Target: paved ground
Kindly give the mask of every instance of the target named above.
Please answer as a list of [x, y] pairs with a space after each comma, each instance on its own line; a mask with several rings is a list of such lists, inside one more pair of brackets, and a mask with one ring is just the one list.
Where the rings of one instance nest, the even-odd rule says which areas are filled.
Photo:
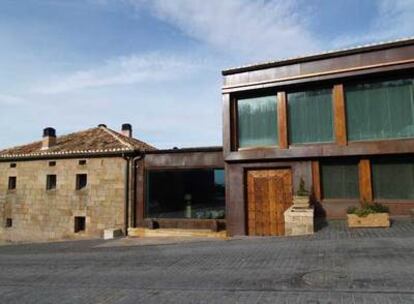
[[0, 246], [0, 303], [151, 303], [342, 303], [414, 303], [414, 224], [408, 221], [396, 222], [389, 230], [347, 230], [343, 222], [332, 222], [313, 237], [235, 239], [228, 241], [209, 241], [147, 246], [121, 246], [98, 240], [42, 244]]

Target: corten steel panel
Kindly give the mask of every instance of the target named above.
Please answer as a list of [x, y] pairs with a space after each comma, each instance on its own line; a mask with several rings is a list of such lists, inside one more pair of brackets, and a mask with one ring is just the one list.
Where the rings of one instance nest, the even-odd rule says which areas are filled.
[[320, 166], [319, 161], [315, 160], [313, 161], [312, 162], [312, 186], [314, 198], [318, 201], [322, 200], [321, 199], [321, 185], [320, 170]]
[[339, 145], [345, 146], [347, 143], [346, 115], [344, 89], [342, 84], [334, 85], [333, 92], [333, 102], [334, 124], [334, 128], [335, 132], [336, 142]]
[[224, 166], [223, 154], [221, 150], [216, 152], [196, 152], [174, 153], [169, 153], [147, 154], [146, 155], [144, 160], [146, 169], [169, 168], [173, 169], [176, 168], [184, 168], [184, 169], [193, 167], [194, 168], [223, 168]]
[[287, 103], [286, 92], [278, 92], [277, 98], [277, 102], [278, 126], [279, 149], [284, 149], [288, 148], [288, 129], [287, 108]]
[[363, 202], [372, 202], [373, 198], [372, 189], [371, 168], [371, 164], [369, 159], [361, 159], [359, 163], [359, 182], [360, 196], [360, 200]]
[[[137, 172], [137, 182], [136, 189], [137, 193], [136, 200], [136, 226], [141, 227], [145, 225], [144, 219], [145, 211], [145, 200], [146, 190], [145, 179], [145, 172], [148, 170], [175, 169], [207, 168], [224, 168], [223, 151], [185, 152], [179, 153], [172, 151], [163, 153], [159, 152], [151, 154], [146, 154], [144, 160], [140, 162], [136, 172]], [[193, 227], [195, 228], [200, 227], [194, 223]], [[186, 221], [187, 225], [193, 223]]]
[[226, 225], [228, 234], [233, 236], [236, 235], [247, 235], [247, 188], [246, 172], [250, 169], [279, 169], [288, 168], [292, 169], [293, 188], [293, 192], [296, 192], [299, 184], [300, 178], [303, 178], [305, 182], [305, 186], [309, 189], [312, 184], [312, 176], [311, 161], [297, 161], [295, 162], [258, 162], [242, 163], [226, 164]]
[[281, 78], [276, 81], [253, 82], [243, 85], [231, 87], [222, 87], [222, 93], [225, 94], [234, 93], [241, 94], [247, 91], [252, 92], [256, 90], [272, 89], [277, 90], [285, 90], [288, 88], [296, 87], [302, 85], [311, 84], [318, 85], [329, 82], [336, 82], [340, 79], [351, 79], [357, 77], [364, 77], [382, 75], [397, 74], [403, 71], [408, 72], [414, 70], [414, 59], [404, 61], [379, 65], [359, 67], [347, 70], [339, 70], [305, 75], [285, 78]]
[[231, 150], [232, 143], [231, 134], [236, 134], [236, 129], [231, 127], [231, 122], [236, 123], [236, 122], [235, 118], [231, 119], [230, 117], [232, 112], [232, 108], [230, 102], [230, 94], [223, 94], [222, 98], [223, 108], [222, 112], [223, 118], [222, 128], [223, 128], [222, 132], [223, 140], [223, 152], [224, 154], [228, 154]]
[[225, 162], [232, 162], [253, 161], [274, 160], [284, 160], [306, 158], [345, 156], [374, 155], [401, 154], [414, 152], [414, 139], [400, 139], [396, 140], [385, 140], [377, 141], [355, 142], [350, 142], [345, 146], [340, 146], [333, 143], [327, 144], [313, 144], [290, 146], [289, 149], [268, 148], [252, 149], [247, 149], [231, 152], [225, 155]]
[[224, 88], [230, 88], [234, 87], [268, 83], [270, 82], [275, 83], [288, 79], [308, 77], [319, 75], [326, 75], [330, 73], [336, 73], [350, 71], [356, 71], [361, 68], [371, 68], [383, 66], [395, 63], [397, 64], [408, 63], [413, 60], [414, 48], [414, 40], [411, 45], [379, 50], [374, 50], [367, 52], [340, 56], [332, 58], [322, 58], [305, 62], [295, 63], [289, 63], [285, 65], [254, 70], [254, 66], [251, 70], [224, 76]]

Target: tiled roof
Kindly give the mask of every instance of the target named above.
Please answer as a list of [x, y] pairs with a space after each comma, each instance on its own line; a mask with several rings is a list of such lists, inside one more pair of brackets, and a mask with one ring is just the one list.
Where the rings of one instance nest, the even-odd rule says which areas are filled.
[[137, 139], [128, 137], [111, 129], [104, 126], [100, 126], [94, 128], [57, 137], [56, 140], [56, 144], [46, 150], [42, 150], [42, 141], [33, 142], [29, 144], [10, 148], [0, 151], [0, 159], [11, 158], [44, 157], [49, 156], [51, 157], [63, 155], [80, 154], [90, 155], [94, 154], [107, 153], [142, 151], [148, 151], [157, 149]]
[[327, 58], [344, 55], [355, 53], [363, 52], [372, 50], [405, 45], [414, 44], [414, 36], [406, 38], [403, 38], [395, 40], [376, 43], [357, 46], [348, 48], [333, 50], [302, 56], [294, 57], [271, 61], [251, 64], [235, 67], [229, 68], [222, 71], [222, 75], [226, 75], [259, 69], [262, 69], [271, 67], [284, 65], [314, 60], [321, 58]]

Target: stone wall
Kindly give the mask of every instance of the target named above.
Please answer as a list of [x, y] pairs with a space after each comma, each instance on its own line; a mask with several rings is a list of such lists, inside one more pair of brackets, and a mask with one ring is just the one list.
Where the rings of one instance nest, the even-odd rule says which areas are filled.
[[[109, 228], [124, 228], [124, 186], [125, 160], [121, 158], [88, 158], [85, 165], [79, 165], [79, 159], [40, 160], [15, 162], [17, 168], [11, 168], [9, 162], [0, 162], [0, 239], [12, 241], [29, 241], [52, 240], [81, 237], [101, 237], [104, 229]], [[86, 231], [79, 233], [74, 233], [74, 216], [86, 217]], [[46, 178], [47, 174], [55, 174], [57, 178], [56, 190], [46, 190]], [[87, 174], [87, 185], [84, 189], [76, 190], [76, 174]], [[17, 176], [17, 190], [8, 190], [8, 176]], [[7, 218], [12, 219], [12, 227], [6, 227]], [[49, 166], [49, 161], [55, 161], [57, 166]]]

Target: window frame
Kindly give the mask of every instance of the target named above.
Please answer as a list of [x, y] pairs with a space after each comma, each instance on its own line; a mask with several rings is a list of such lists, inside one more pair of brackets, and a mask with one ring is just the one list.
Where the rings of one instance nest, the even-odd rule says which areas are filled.
[[378, 197], [375, 193], [374, 178], [374, 165], [377, 163], [388, 163], [386, 162], [393, 163], [393, 162], [397, 163], [402, 160], [412, 160], [414, 165], [414, 157], [409, 155], [399, 155], [397, 156], [387, 157], [383, 156], [375, 157], [370, 158], [371, 174], [371, 188], [373, 200], [373, 202], [384, 203], [401, 203], [414, 202], [414, 198], [382, 198]]
[[15, 176], [9, 176], [8, 179], [8, 191], [15, 191], [17, 188], [17, 176], [13, 175]]
[[[253, 94], [248, 92], [244, 92], [244, 94], [235, 96], [232, 97], [230, 107], [231, 128], [230, 132], [231, 132], [230, 138], [232, 150], [239, 151], [249, 150], [266, 149], [272, 149], [279, 148], [281, 140], [280, 138], [279, 123], [280, 125], [279, 118], [280, 118], [279, 109], [280, 98], [279, 94], [281, 91], [271, 90], [273, 91], [262, 92]], [[240, 141], [239, 112], [239, 108], [238, 101], [244, 99], [263, 98], [265, 97], [274, 97], [276, 101], [276, 109], [275, 113], [276, 121], [276, 127], [277, 143], [273, 145], [253, 146], [244, 147], [240, 147]]]
[[[184, 168], [180, 167], [180, 168], [171, 167], [159, 168], [153, 168], [149, 167], [144, 170], [144, 174], [143, 187], [144, 191], [143, 200], [143, 220], [154, 219], [164, 220], [185, 221], [187, 220], [194, 221], [194, 220], [199, 221], [213, 220], [214, 219], [194, 218], [187, 218], [165, 217], [157, 217], [149, 216], [147, 208], [148, 208], [149, 196], [149, 174], [152, 172], [178, 172], [182, 171], [203, 170], [212, 170], [214, 175], [214, 171], [218, 170], [222, 170], [224, 174], [224, 190], [226, 194], [226, 171], [224, 167], [216, 167], [190, 166]], [[225, 205], [226, 207], [226, 195], [224, 195], [224, 210], [226, 210]], [[224, 218], [226, 220], [226, 214]]]
[[[319, 160], [319, 182], [321, 201], [326, 202], [345, 202], [343, 201], [352, 202], [359, 202], [361, 194], [360, 175], [359, 164], [360, 166], [360, 159], [356, 159], [351, 157], [342, 158], [329, 160]], [[323, 166], [327, 164], [336, 165], [355, 165], [357, 172], [356, 179], [357, 177], [357, 189], [358, 193], [356, 197], [326, 197], [325, 192], [323, 173]]]
[[[88, 185], [88, 174], [84, 173], [80, 173], [76, 174], [76, 181], [75, 188], [78, 192], [79, 191], [87, 189]], [[82, 183], [81, 184], [83, 176], [85, 179], [85, 183]]]
[[345, 132], [348, 143], [360, 143], [381, 142], [385, 141], [408, 140], [414, 140], [414, 134], [413, 137], [386, 137], [369, 139], [350, 139], [349, 132], [349, 118], [348, 105], [349, 105], [346, 94], [347, 94], [347, 88], [354, 86], [365, 84], [373, 84], [378, 83], [395, 81], [402, 80], [414, 80], [414, 76], [411, 72], [403, 71], [398, 74], [394, 73], [388, 74], [373, 75], [370, 77], [356, 77], [352, 79], [342, 82], [343, 88], [343, 95], [345, 111], [345, 122], [346, 128]]
[[57, 189], [57, 175], [55, 174], [47, 174], [46, 177], [46, 191], [52, 191]]
[[[335, 131], [336, 127], [335, 110], [335, 106], [334, 85], [329, 82], [324, 85], [319, 85], [315, 86], [307, 85], [302, 86], [289, 90], [285, 90], [286, 102], [286, 122], [287, 136], [288, 146], [306, 146], [328, 145], [337, 144], [336, 132]], [[309, 142], [297, 143], [293, 143], [290, 136], [292, 123], [291, 123], [289, 111], [289, 95], [291, 94], [304, 92], [315, 91], [320, 91], [322, 90], [329, 90], [331, 96], [330, 101], [331, 99], [330, 108], [331, 106], [332, 127], [331, 131], [332, 135], [332, 139], [329, 141]]]

